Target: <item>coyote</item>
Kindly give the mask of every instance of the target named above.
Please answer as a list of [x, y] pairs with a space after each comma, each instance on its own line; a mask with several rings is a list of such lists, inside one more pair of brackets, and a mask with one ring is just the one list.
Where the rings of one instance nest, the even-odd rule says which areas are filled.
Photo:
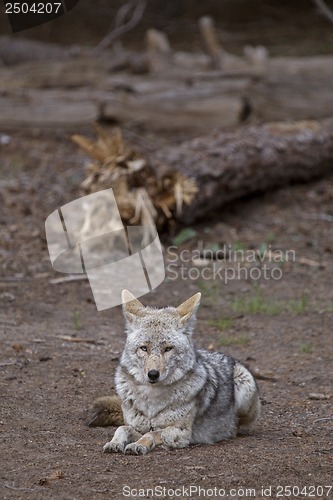
[[256, 421], [260, 414], [260, 402], [256, 383], [250, 372], [238, 361], [227, 355], [195, 348], [192, 341], [192, 336], [196, 312], [202, 294], [197, 293], [177, 307], [168, 307], [160, 309], [145, 306], [125, 289], [122, 293], [123, 310], [126, 321], [127, 339], [115, 377], [116, 390], [119, 397], [100, 398], [95, 402], [93, 414], [88, 424], [92, 426], [119, 425], [111, 441], [105, 444], [103, 452], [122, 452], [126, 454], [146, 454], [161, 444], [166, 448], [182, 448], [194, 444], [209, 444], [234, 437], [239, 426], [248, 425]]

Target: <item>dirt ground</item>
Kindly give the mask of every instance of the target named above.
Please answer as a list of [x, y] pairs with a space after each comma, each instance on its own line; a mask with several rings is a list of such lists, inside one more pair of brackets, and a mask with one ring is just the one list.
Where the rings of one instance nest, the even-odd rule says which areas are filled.
[[[137, 498], [154, 494], [156, 498], [326, 498], [332, 485], [333, 419], [332, 399], [333, 251], [333, 178], [320, 179], [306, 185], [294, 185], [230, 205], [194, 227], [197, 236], [177, 248], [177, 258], [170, 237], [163, 236], [166, 251], [167, 277], [162, 286], [141, 300], [154, 305], [176, 305], [199, 289], [203, 294], [195, 337], [197, 346], [227, 352], [245, 362], [257, 375], [263, 406], [262, 416], [254, 430], [231, 441], [173, 451], [159, 449], [146, 456], [103, 455], [102, 448], [115, 429], [87, 428], [82, 420], [95, 397], [114, 393], [113, 377], [124, 341], [124, 326], [120, 306], [98, 313], [87, 280], [53, 285], [50, 280], [62, 276], [51, 268], [44, 233], [44, 220], [56, 207], [80, 196], [78, 186], [84, 175], [84, 156], [60, 133], [53, 135], [32, 131], [1, 136], [0, 219], [0, 330], [1, 346], [0, 365], [1, 415], [0, 498], [62, 499]], [[183, 262], [199, 248], [215, 249], [230, 248], [218, 263], [223, 271], [205, 280], [216, 261]], [[257, 252], [256, 262], [250, 262], [251, 252]], [[235, 250], [239, 251], [237, 263], [233, 257]], [[238, 264], [243, 268], [238, 277]]]

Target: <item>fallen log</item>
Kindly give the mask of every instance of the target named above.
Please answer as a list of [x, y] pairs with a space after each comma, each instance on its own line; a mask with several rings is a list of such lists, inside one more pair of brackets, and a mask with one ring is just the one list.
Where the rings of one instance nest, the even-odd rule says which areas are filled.
[[115, 47], [114, 49], [97, 51], [87, 46], [72, 45], [68, 46], [5, 35], [0, 37], [0, 66], [9, 67], [13, 67], [33, 62], [50, 66], [49, 62], [63, 62], [70, 69], [71, 64], [81, 60], [85, 61], [88, 65], [97, 61], [102, 61], [106, 70], [111, 71], [118, 71], [121, 69], [126, 69], [131, 73], [147, 73], [149, 69], [146, 55], [120, 47]]
[[[319, 120], [333, 116], [333, 95], [331, 88], [333, 69], [333, 57], [329, 56], [294, 58], [278, 57], [270, 58], [263, 47], [245, 47], [245, 57], [237, 57], [227, 53], [220, 47], [211, 18], [201, 18], [201, 26], [209, 55], [197, 53], [174, 53], [165, 35], [155, 30], [147, 31], [147, 53], [139, 55], [124, 49], [101, 52], [86, 48], [80, 50], [74, 60], [75, 48], [5, 37], [0, 37], [0, 57], [5, 61], [6, 56], [18, 54], [24, 56], [28, 48], [32, 61], [10, 67], [3, 67], [0, 76], [0, 127], [58, 126], [86, 124], [96, 120], [138, 124], [148, 128], [160, 130], [180, 130], [202, 134], [217, 127], [221, 130], [239, 126], [244, 121], [261, 122], [314, 119]], [[112, 74], [115, 68], [129, 69], [131, 61], [142, 70], [150, 68], [150, 74], [134, 75], [127, 72]], [[208, 71], [209, 63], [216, 68], [223, 68]]]
[[[10, 68], [3, 68], [0, 75], [0, 126], [30, 127], [34, 125], [43, 126], [43, 116], [46, 116], [45, 126], [79, 125], [84, 114], [84, 123], [92, 123], [96, 120], [116, 121], [121, 124], [136, 123], [152, 129], [193, 131], [202, 134], [217, 127], [221, 130], [240, 125], [245, 119], [258, 122], [313, 119], [319, 120], [333, 116], [333, 94], [331, 90], [333, 59], [320, 58], [315, 61], [299, 61], [294, 69], [280, 59], [276, 61], [276, 66], [271, 62], [269, 76], [257, 78], [250, 74], [230, 73], [223, 71], [195, 72], [190, 79], [173, 74], [148, 76], [132, 75], [125, 73], [109, 74], [101, 61], [85, 59], [46, 63], [32, 62]], [[71, 104], [70, 122], [66, 122], [68, 115], [66, 107]], [[80, 107], [90, 109], [82, 114]], [[94, 106], [95, 112], [89, 112]]]
[[271, 121], [315, 119], [319, 120], [333, 116], [333, 96], [330, 83], [333, 75], [333, 58], [329, 56], [319, 56], [315, 57], [305, 57], [297, 59], [284, 57], [271, 58], [266, 65], [265, 77], [260, 80], [253, 81], [252, 87], [248, 94], [248, 99], [251, 104], [253, 116], [262, 121]]
[[271, 123], [260, 126], [246, 126], [233, 132], [217, 133], [185, 142], [178, 146], [161, 150], [156, 153], [156, 169], [177, 171], [183, 175], [194, 180], [199, 190], [189, 206], [184, 206], [182, 212], [177, 218], [180, 223], [188, 224], [202, 218], [212, 211], [217, 210], [224, 204], [247, 195], [279, 187], [294, 182], [301, 182], [333, 172], [333, 119], [321, 121], [305, 121], [290, 123]]
[[223, 94], [207, 85], [206, 88], [185, 88], [179, 85], [176, 91], [166, 91], [150, 95], [146, 94], [141, 96], [125, 94], [108, 99], [102, 108], [102, 119], [111, 120], [123, 123], [130, 122], [142, 125], [155, 130], [178, 130], [195, 131], [201, 133], [214, 127], [225, 128], [236, 127], [242, 120], [246, 103], [241, 95], [236, 96], [234, 90]]
[[0, 37], [0, 59], [6, 66], [10, 66], [31, 61], [39, 61], [62, 60], [76, 56], [82, 51], [78, 46], [66, 47], [53, 43], [42, 42], [5, 35]]
[[44, 95], [42, 91], [37, 92], [7, 97], [0, 97], [0, 130], [7, 130], [19, 128], [43, 127], [78, 127], [91, 124], [98, 120], [99, 116], [98, 105], [91, 100], [80, 100], [65, 98], [59, 101], [56, 93], [48, 92]]
[[[137, 79], [130, 80], [118, 77], [104, 82], [104, 88], [92, 87], [74, 87], [79, 77], [74, 73], [66, 79], [67, 89], [46, 87], [55, 75], [51, 72], [45, 75], [45, 89], [9, 89], [10, 81], [3, 85], [7, 90], [0, 98], [0, 129], [16, 128], [36, 126], [57, 127], [69, 127], [92, 123], [101, 120], [112, 120], [121, 123], [132, 123], [141, 124], [152, 129], [187, 130], [194, 130], [199, 133], [214, 127], [224, 128], [237, 126], [241, 120], [245, 105], [243, 97], [236, 94], [248, 86], [248, 80], [231, 80], [208, 83], [203, 87], [196, 85], [190, 86], [180, 81], [170, 90], [171, 82], [159, 81], [149, 81]], [[94, 78], [93, 73], [86, 72], [85, 79]]]

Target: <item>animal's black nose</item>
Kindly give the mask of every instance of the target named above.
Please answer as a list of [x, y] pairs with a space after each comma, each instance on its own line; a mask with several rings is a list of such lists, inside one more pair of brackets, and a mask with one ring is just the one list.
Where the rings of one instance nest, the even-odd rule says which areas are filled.
[[151, 379], [149, 380], [154, 382], [157, 381], [160, 375], [159, 371], [154, 369], [148, 372], [148, 378]]

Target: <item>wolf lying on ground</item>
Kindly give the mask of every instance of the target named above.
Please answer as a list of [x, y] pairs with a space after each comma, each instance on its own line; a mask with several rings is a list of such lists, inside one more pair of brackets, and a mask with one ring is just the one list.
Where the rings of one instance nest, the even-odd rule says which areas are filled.
[[197, 293], [176, 308], [168, 307], [161, 309], [146, 307], [129, 292], [125, 289], [122, 294], [124, 316], [126, 320], [127, 339], [116, 374], [115, 380], [118, 397], [100, 398], [95, 403], [93, 416], [88, 424], [92, 426], [119, 425], [111, 441], [105, 444], [103, 452], [123, 452], [127, 454], [146, 454], [159, 445], [169, 448], [182, 448], [194, 444], [210, 444], [236, 436], [238, 426], [251, 424], [258, 419], [260, 412], [260, 402], [256, 383], [250, 372], [238, 361], [227, 355], [195, 348], [192, 341], [192, 333], [195, 321], [195, 316], [200, 300], [201, 294]]

